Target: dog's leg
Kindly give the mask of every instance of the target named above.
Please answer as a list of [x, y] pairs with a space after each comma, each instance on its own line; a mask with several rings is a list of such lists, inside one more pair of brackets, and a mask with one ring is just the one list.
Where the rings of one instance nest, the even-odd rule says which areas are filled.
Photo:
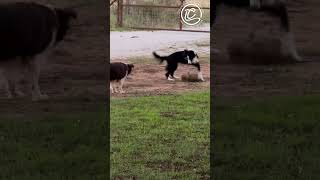
[[196, 67], [197, 67], [198, 71], [198, 79], [202, 80], [200, 81], [205, 81], [202, 74], [200, 66], [200, 64], [198, 63], [194, 64], [191, 64]]
[[298, 54], [296, 48], [293, 33], [291, 32], [285, 32], [283, 35], [282, 39], [281, 37], [282, 45], [282, 53], [288, 56], [293, 58], [295, 62], [302, 62], [303, 60]]
[[32, 88], [32, 100], [36, 101], [39, 100], [43, 99], [47, 99], [49, 97], [46, 95], [41, 93], [39, 85], [40, 68], [40, 64], [39, 60], [43, 59], [39, 57], [35, 57], [31, 59], [30, 59], [28, 63], [29, 67], [29, 71]]
[[9, 80], [7, 78], [3, 77], [3, 86], [5, 90], [7, 97], [8, 98], [12, 98], [13, 96], [10, 89]]
[[200, 81], [206, 81], [204, 79], [201, 71], [199, 71], [198, 74], [198, 79], [202, 80]]
[[170, 77], [169, 76], [167, 80], [170, 81], [176, 81], [172, 78]]
[[112, 82], [110, 82], [110, 92], [113, 93], [114, 93], [113, 86], [112, 87]]
[[18, 83], [19, 85], [19, 79], [14, 79], [13, 86], [13, 91], [16, 96], [21, 97], [25, 96], [25, 95], [20, 89]]
[[176, 70], [178, 66], [178, 64], [170, 64], [168, 68], [168, 72], [171, 77], [171, 79], [169, 76], [168, 80], [170, 81], [174, 81], [174, 73]]
[[170, 73], [172, 74], [170, 74], [173, 79], [180, 79], [180, 78], [174, 75], [175, 71], [176, 71], [177, 67]]
[[174, 75], [174, 71], [171, 76], [173, 79], [181, 79], [179, 77]]
[[115, 93], [118, 93], [118, 84], [120, 84], [116, 81], [116, 82], [112, 84], [114, 85], [113, 88]]
[[5, 69], [1, 70], [3, 69], [0, 69], [0, 83], [2, 84], [0, 84], [4, 90], [6, 94], [7, 98], [12, 98], [13, 96], [10, 90], [10, 87], [8, 74], [6, 70]]
[[173, 81], [175, 80], [168, 75], [171, 73], [167, 72], [165, 75], [167, 79], [167, 80], [172, 81]]
[[167, 78], [168, 81], [174, 81], [176, 80], [171, 77], [169, 75]]
[[173, 78], [176, 79], [180, 79], [180, 77], [174, 75]]
[[23, 93], [18, 89], [18, 82], [21, 77], [22, 71], [24, 70], [23, 67], [24, 67], [22, 62], [20, 58], [15, 58], [3, 64], [2, 65], [4, 69], [1, 69], [0, 72], [0, 77], [3, 82], [3, 85], [5, 89], [7, 97], [10, 98], [11, 98], [14, 96], [22, 96]]
[[19, 66], [22, 68], [19, 68], [19, 71], [16, 71], [14, 76], [13, 77], [13, 91], [14, 95], [18, 97], [22, 97], [26, 95], [20, 90], [19, 81], [21, 80], [22, 76], [22, 74], [24, 74], [26, 69], [24, 68], [26, 68], [25, 64], [21, 62], [20, 64], [19, 62]]
[[120, 87], [119, 90], [120, 88], [120, 93], [125, 93], [124, 89], [123, 91], [123, 86], [126, 79], [126, 77], [122, 79], [121, 79], [120, 83]]

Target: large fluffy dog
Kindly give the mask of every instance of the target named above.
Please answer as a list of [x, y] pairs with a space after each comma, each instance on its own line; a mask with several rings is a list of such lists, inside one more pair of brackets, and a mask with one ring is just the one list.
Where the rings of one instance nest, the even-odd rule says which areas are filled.
[[21, 73], [23, 70], [27, 70], [29, 79], [29, 89], [32, 95], [32, 99], [36, 100], [48, 97], [41, 93], [38, 83], [40, 71], [40, 63], [41, 59], [45, 59], [49, 51], [59, 42], [63, 40], [66, 35], [69, 28], [71, 19], [76, 18], [76, 12], [70, 9], [62, 9], [36, 3], [19, 2], [17, 3], [5, 3], [0, 4], [0, 55], [0, 67], [4, 82], [8, 97], [15, 95], [21, 95], [17, 87], [18, 78], [16, 74], [12, 74], [13, 70]]
[[199, 61], [198, 59], [199, 57], [194, 51], [190, 50], [183, 50], [185, 51], [180, 51], [170, 54], [172, 55], [166, 56], [161, 56], [156, 53], [157, 52], [153, 52], [154, 57], [160, 61], [161, 64], [164, 60], [165, 61], [167, 62], [166, 71], [167, 71], [165, 75], [167, 79], [167, 80], [172, 81], [176, 78], [178, 78], [174, 76], [175, 71], [177, 70], [178, 66], [179, 63], [184, 64], [188, 64], [197, 67], [198, 71], [198, 78], [204, 81], [200, 67]]
[[290, 57], [291, 57], [296, 61], [302, 61], [302, 59], [298, 54], [296, 49], [293, 35], [291, 31], [290, 30], [290, 26], [287, 8], [285, 4], [286, 0], [214, 0], [213, 3], [213, 9], [212, 13], [211, 24], [214, 24], [216, 20], [217, 13], [220, 6], [224, 4], [224, 5], [234, 7], [260, 12], [264, 12], [272, 16], [277, 17], [280, 21], [280, 26], [284, 33], [283, 37], [281, 38], [282, 44], [282, 49], [283, 53]]
[[[119, 87], [120, 93], [124, 93], [123, 88], [124, 83], [127, 78], [130, 73], [131, 75], [132, 69], [133, 71], [134, 65], [132, 64], [127, 64], [119, 62], [115, 62], [110, 64], [110, 89], [111, 93], [118, 92], [114, 83], [116, 82], [120, 82], [120, 86]], [[114, 88], [113, 86], [114, 84]]]

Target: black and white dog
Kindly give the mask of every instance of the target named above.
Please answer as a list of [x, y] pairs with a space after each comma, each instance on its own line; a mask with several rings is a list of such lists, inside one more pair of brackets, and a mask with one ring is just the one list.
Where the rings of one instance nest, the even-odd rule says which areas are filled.
[[[110, 64], [110, 89], [111, 93], [118, 92], [116, 87], [114, 83], [117, 82], [119, 83], [120, 81], [120, 85], [119, 87], [120, 93], [124, 93], [123, 88], [124, 83], [127, 78], [130, 73], [131, 75], [132, 69], [133, 71], [134, 65], [132, 64], [127, 64], [119, 62], [115, 62]], [[114, 88], [113, 86], [114, 84]]]
[[[71, 19], [75, 19], [77, 16], [76, 12], [70, 9], [55, 8], [47, 5], [29, 2], [17, 2], [15, 3], [1, 3], [0, 6], [0, 63], [0, 77], [2, 74], [3, 83], [6, 91], [9, 98], [15, 95], [22, 95], [18, 88], [18, 76], [24, 71], [28, 72], [29, 85], [28, 90], [31, 92], [33, 100], [37, 100], [47, 98], [46, 94], [42, 94], [39, 87], [40, 61], [44, 60], [51, 49], [64, 39], [70, 26]], [[16, 71], [19, 75], [12, 73]]]
[[199, 57], [194, 51], [185, 49], [187, 50], [175, 52], [168, 56], [161, 56], [159, 55], [155, 52], [153, 52], [154, 57], [160, 61], [161, 64], [164, 60], [165, 61], [167, 62], [166, 71], [167, 71], [165, 75], [167, 79], [167, 80], [172, 81], [176, 78], [178, 78], [174, 76], [175, 71], [177, 70], [178, 66], [179, 63], [184, 64], [188, 64], [197, 67], [198, 71], [198, 78], [204, 81], [202, 73], [200, 67], [199, 61]]
[[285, 5], [286, 0], [214, 0], [213, 3], [213, 8], [211, 22], [212, 26], [215, 23], [218, 11], [220, 6], [223, 5], [245, 9], [252, 11], [260, 12], [264, 12], [272, 16], [277, 17], [280, 21], [280, 26], [282, 30], [284, 33], [283, 37], [281, 38], [282, 44], [282, 50], [284, 54], [286, 54], [291, 57], [297, 62], [302, 61], [302, 59], [298, 54], [296, 50], [294, 39], [292, 32], [290, 30], [290, 26], [287, 8], [286, 3]]

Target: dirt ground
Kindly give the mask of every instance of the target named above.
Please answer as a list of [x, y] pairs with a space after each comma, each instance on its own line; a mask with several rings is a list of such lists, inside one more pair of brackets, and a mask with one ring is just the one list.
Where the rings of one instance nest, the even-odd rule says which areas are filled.
[[291, 0], [289, 3], [289, 12], [292, 28], [291, 28], [294, 33], [298, 52], [304, 59], [312, 62], [287, 65], [258, 66], [244, 65], [238, 65], [232, 64], [227, 61], [226, 48], [231, 39], [241, 37], [247, 36], [250, 31], [250, 28], [254, 27], [258, 30], [264, 27], [272, 26], [265, 15], [260, 15], [258, 19], [250, 17], [250, 14], [242, 10], [225, 8], [218, 20], [218, 24], [213, 28], [214, 32], [212, 36], [213, 48], [219, 49], [222, 53], [218, 54], [212, 54], [214, 65], [210, 72], [215, 73], [214, 93], [218, 96], [259, 96], [282, 95], [320, 94], [320, 45], [320, 25], [318, 21], [320, 17], [320, 2], [315, 0]]
[[[135, 67], [132, 75], [130, 75], [124, 86], [126, 93], [122, 94], [116, 93], [112, 94], [112, 97], [141, 96], [171, 94], [179, 92], [203, 90], [209, 89], [210, 83], [210, 61], [209, 57], [210, 47], [210, 34], [208, 33], [180, 32], [170, 31], [129, 31], [125, 32], [110, 32], [111, 45], [110, 50], [111, 62], [118, 62], [133, 63]], [[153, 57], [152, 52], [155, 51], [162, 56], [170, 54], [174, 52], [183, 50], [185, 49], [194, 50], [199, 56], [201, 67], [205, 82], [183, 82], [178, 79], [173, 82], [166, 80], [165, 75], [165, 61], [163, 64], [159, 65]], [[184, 74], [191, 73], [197, 73], [196, 67], [185, 65], [179, 65], [178, 69], [174, 75], [180, 77]]]
[[[206, 82], [183, 82], [180, 78], [174, 81], [170, 81], [166, 80], [165, 75], [165, 65], [160, 65], [152, 63], [150, 64], [135, 64], [134, 70], [133, 72], [126, 82], [123, 89], [126, 93], [121, 94], [117, 93], [112, 94], [112, 97], [140, 96], [155, 95], [173, 94], [173, 93], [190, 91], [189, 92], [209, 89], [210, 83], [210, 67], [209, 63], [205, 62], [201, 64], [203, 76]], [[175, 76], [181, 77], [181, 75], [189, 73], [197, 73], [196, 68], [191, 66], [185, 65], [179, 65], [178, 69], [175, 74]]]
[[[25, 113], [52, 112], [63, 112], [82, 111], [97, 108], [97, 104], [103, 103], [106, 98], [106, 63], [108, 51], [106, 20], [105, 2], [93, 0], [85, 3], [81, 0], [67, 1], [44, 1], [39, 0], [36, 2], [42, 2], [49, 3], [55, 6], [62, 7], [74, 7], [78, 14], [78, 18], [73, 24], [70, 33], [62, 43], [58, 45], [42, 69], [40, 80], [40, 86], [42, 91], [49, 95], [50, 99], [40, 102], [32, 102], [30, 97], [14, 99], [0, 99], [0, 111], [2, 115], [6, 114], [13, 115], [13, 112]], [[4, 96], [3, 91], [0, 90], [0, 97]]]

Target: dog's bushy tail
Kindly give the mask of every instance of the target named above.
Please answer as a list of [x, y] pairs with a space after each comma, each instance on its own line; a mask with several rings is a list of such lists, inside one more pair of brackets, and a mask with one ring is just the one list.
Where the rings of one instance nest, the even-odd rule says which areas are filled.
[[153, 52], [154, 57], [160, 61], [160, 63], [161, 63], [166, 60], [167, 56], [161, 56], [156, 53], [157, 52]]

